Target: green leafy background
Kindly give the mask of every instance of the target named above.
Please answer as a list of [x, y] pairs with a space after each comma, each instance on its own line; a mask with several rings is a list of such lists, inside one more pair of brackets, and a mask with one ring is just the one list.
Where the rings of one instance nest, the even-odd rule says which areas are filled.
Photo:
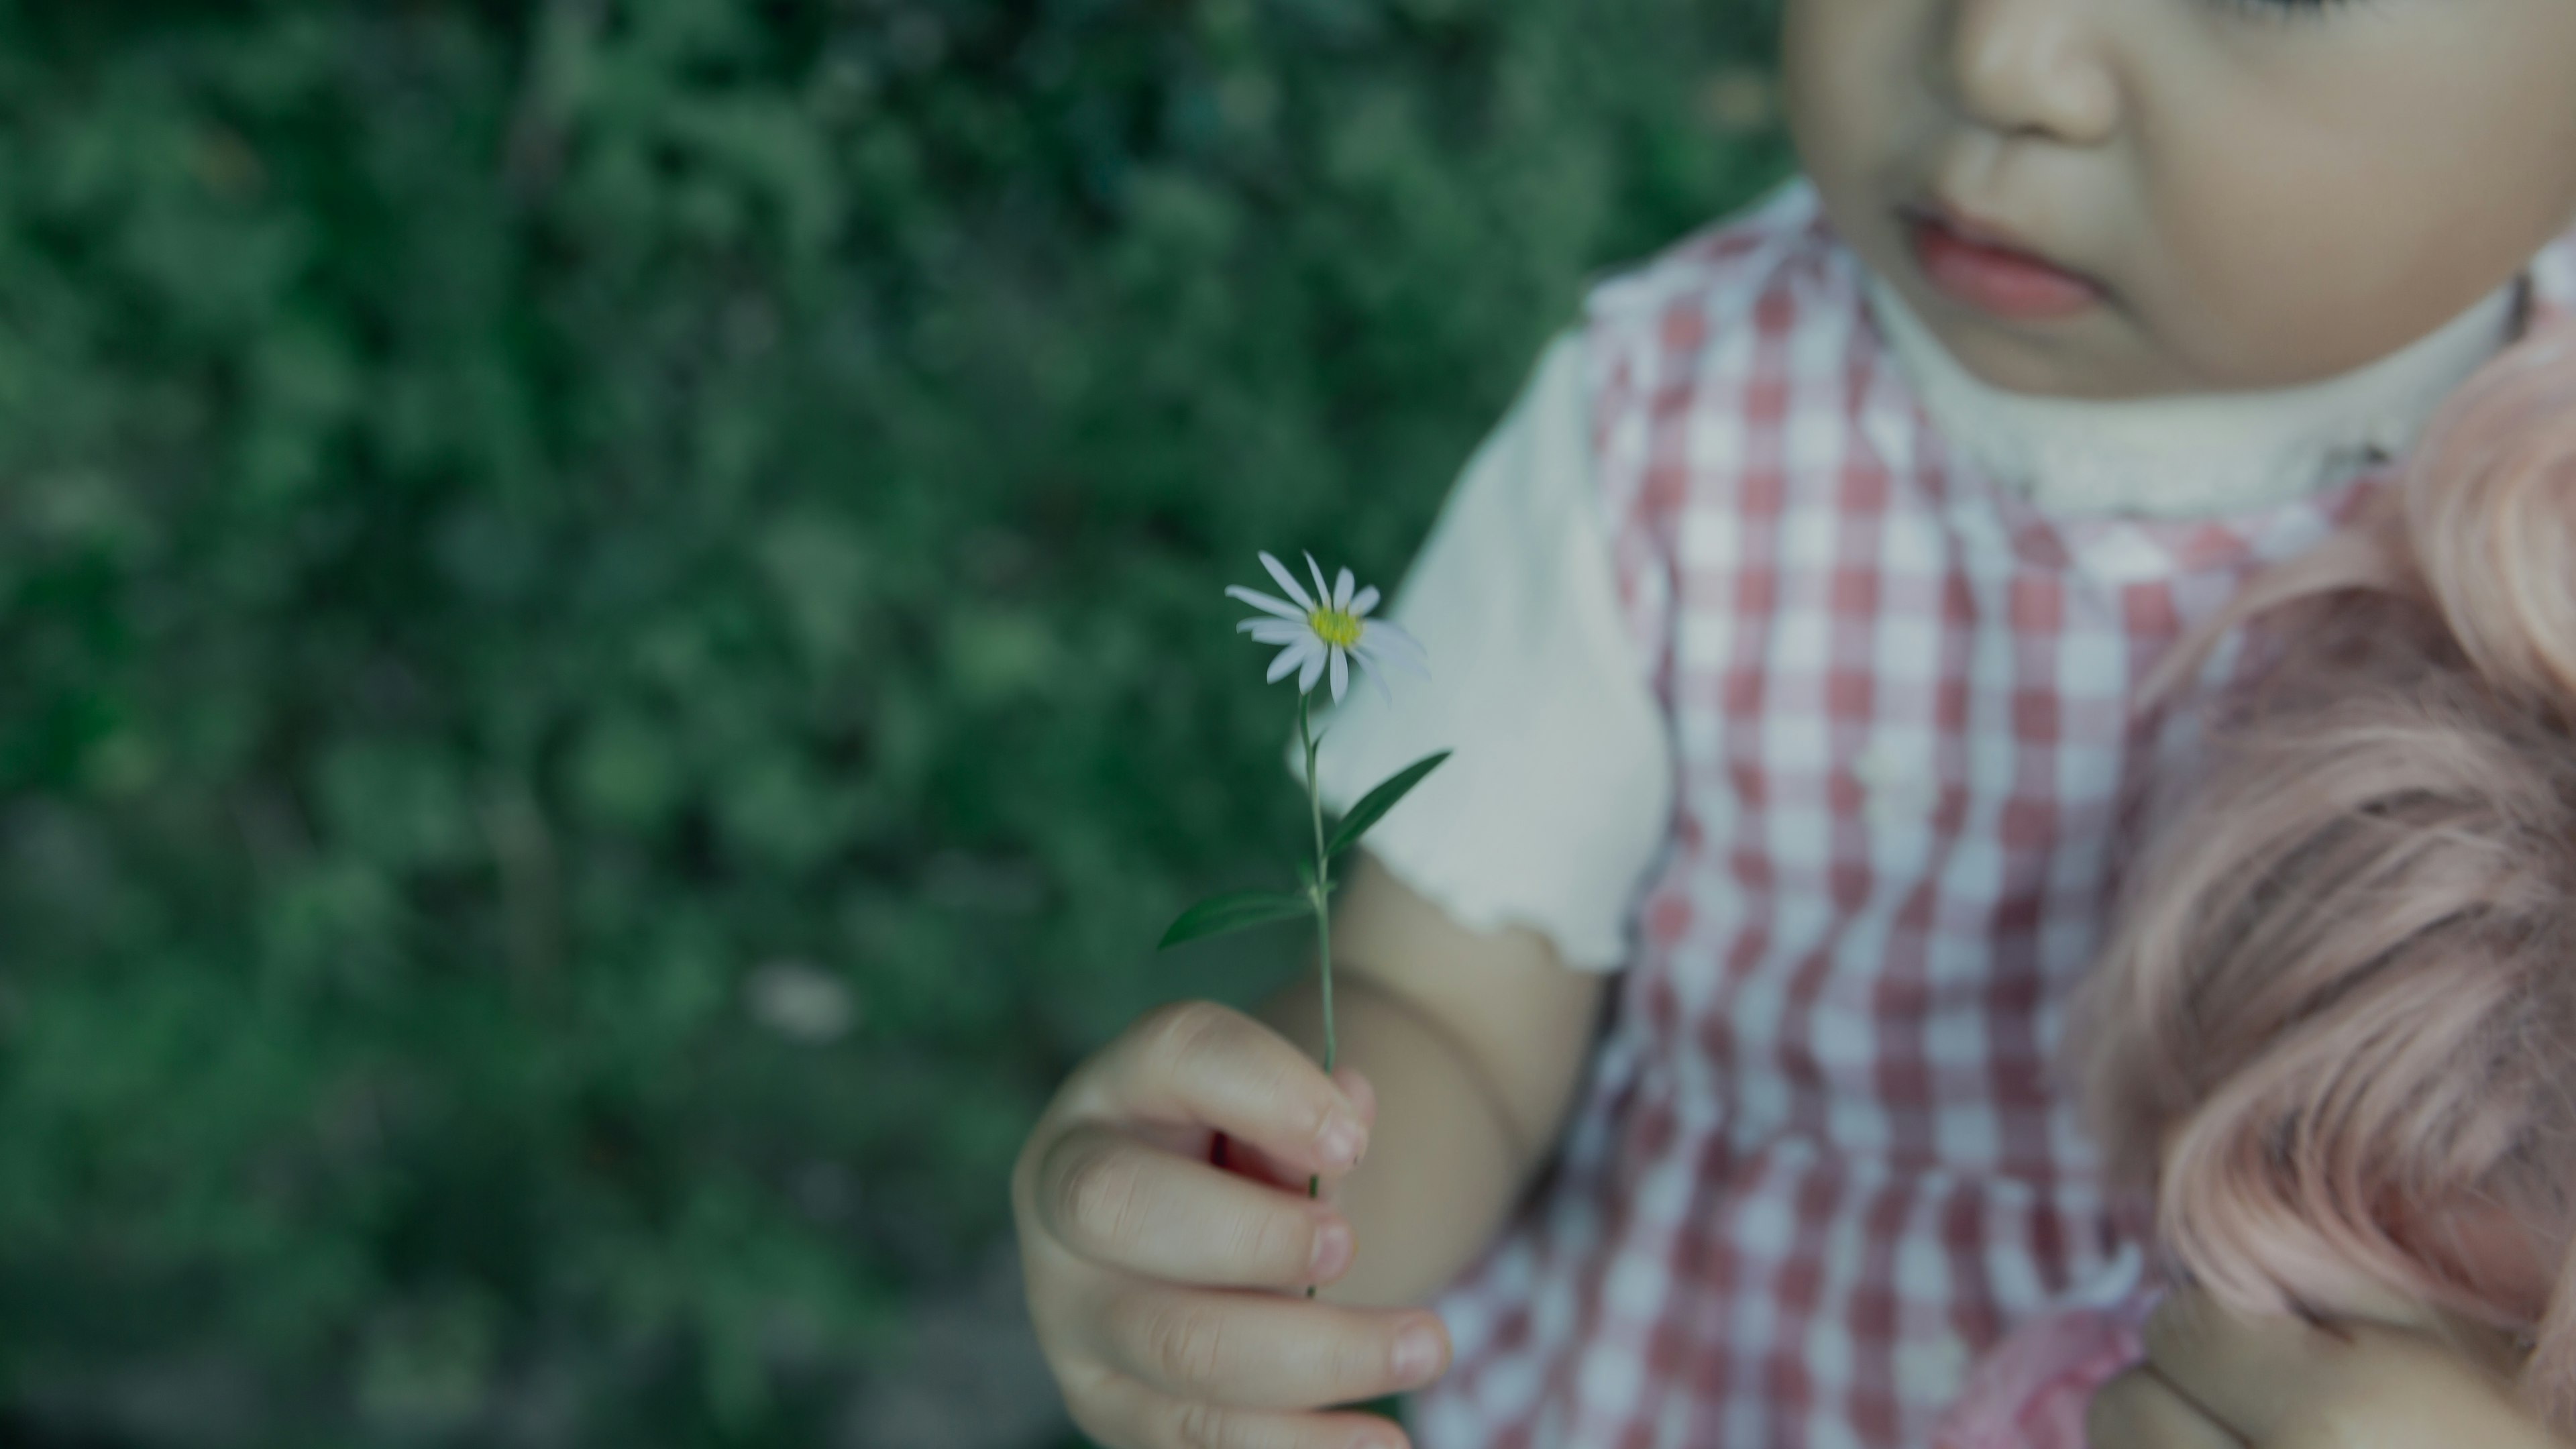
[[917, 1315], [1008, 1238], [1003, 1182], [1019, 1138], [1066, 1069], [1148, 1004], [1192, 993], [1249, 1002], [1296, 965], [1296, 932], [1156, 956], [1151, 943], [1203, 893], [1283, 881], [1304, 805], [1278, 771], [1290, 700], [1230, 630], [1256, 548], [1309, 549], [1391, 584], [1463, 458], [1595, 270], [1647, 253], [1782, 175], [1764, 12], [1747, 0], [550, 0], [546, 3], [0, 3], [0, 1442], [39, 1444], [845, 1444], [852, 1394], [903, 1372]]

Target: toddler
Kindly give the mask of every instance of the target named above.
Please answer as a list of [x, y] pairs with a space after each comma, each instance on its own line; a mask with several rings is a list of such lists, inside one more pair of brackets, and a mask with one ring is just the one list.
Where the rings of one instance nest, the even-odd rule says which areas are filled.
[[1322, 1076], [1314, 986], [1301, 980], [1250, 1017], [1203, 1002], [1156, 1010], [1074, 1072], [1029, 1137], [1012, 1181], [1031, 1316], [1077, 1422], [1106, 1447], [1400, 1445], [1394, 1425], [1327, 1407], [1412, 1389], [1410, 1424], [1429, 1449], [1715, 1445], [1746, 1449], [1923, 1444], [1979, 1352], [2051, 1305], [2112, 1290], [2135, 1257], [2069, 1101], [2047, 1070], [2067, 992], [2093, 962], [2131, 808], [2193, 754], [2192, 701], [2229, 680], [2232, 648], [2151, 705], [2145, 675], [2255, 573], [2332, 537], [2443, 398], [2536, 319], [2576, 305], [2575, 16], [2569, 0], [1785, 0], [1784, 80], [1805, 179], [1599, 288], [1460, 480], [1397, 605], [1437, 676], [1387, 708], [1363, 691], [1330, 727], [1321, 777], [1336, 802], [1433, 748], [1457, 755], [1380, 825], [1336, 915], [1341, 1072]]
[[[2525, 1401], [2562, 1434], [2576, 1432], [2576, 1300], [2568, 1293], [2576, 1105], [2565, 1079], [2576, 1050], [2576, 498], [2576, 327], [2518, 348], [2465, 387], [2410, 467], [2403, 507], [2250, 591], [2220, 622], [2291, 604], [2306, 617], [2269, 617], [2296, 642], [2254, 695], [2223, 760], [2163, 831], [2124, 907], [2102, 967], [2078, 992], [2069, 1057], [2116, 1183], [2153, 1199], [2157, 1237], [2173, 1267], [2238, 1311], [2387, 1318], [2440, 1331], [2519, 1378]], [[2152, 1294], [2143, 1287], [2116, 1304], [2054, 1314], [2016, 1331], [1978, 1370], [1934, 1440], [1941, 1449], [2084, 1449], [2085, 1412], [2098, 1387], [2137, 1359]]]

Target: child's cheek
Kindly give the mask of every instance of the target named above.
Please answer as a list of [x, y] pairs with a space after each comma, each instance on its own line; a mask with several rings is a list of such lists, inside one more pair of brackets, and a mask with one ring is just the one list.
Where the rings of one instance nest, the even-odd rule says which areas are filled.
[[2135, 283], [2155, 331], [2223, 388], [2282, 387], [2350, 371], [2422, 337], [2510, 280], [2536, 250], [2576, 218], [2576, 95], [2567, 78], [2576, 62], [2576, 7], [2561, 0], [2498, 0], [2491, 6], [2426, 5], [2320, 17], [2319, 25], [2262, 29], [2214, 23], [2201, 44], [2143, 45], [2124, 53], [2141, 82], [2133, 96], [2143, 237]]
[[1908, 173], [1911, 152], [1942, 135], [1942, 117], [1926, 109], [1929, 101], [1921, 84], [1919, 4], [1864, 0], [1789, 0], [1784, 20], [1782, 77], [1789, 128], [1805, 174], [1815, 183], [1840, 228], [1899, 199], [1875, 194]]

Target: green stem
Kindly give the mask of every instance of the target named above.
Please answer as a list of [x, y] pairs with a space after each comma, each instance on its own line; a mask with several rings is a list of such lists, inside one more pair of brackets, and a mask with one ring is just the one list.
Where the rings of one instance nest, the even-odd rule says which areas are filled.
[[[1297, 722], [1304, 755], [1316, 865], [1308, 887], [1316, 918], [1324, 1036], [1323, 1068], [1328, 1075], [1332, 1072], [1337, 1054], [1333, 1023], [1329, 896], [1330, 883], [1317, 772], [1318, 745], [1311, 731], [1311, 696], [1300, 693]], [[1309, 1174], [1309, 1200], [1319, 1197], [1320, 1174]], [[1305, 1296], [1315, 1297], [1316, 1287], [1309, 1284]]]
[[1318, 927], [1318, 949], [1324, 1016], [1324, 1069], [1328, 1075], [1335, 1068], [1336, 1048], [1331, 1005], [1331, 966], [1329, 896], [1330, 878], [1317, 776], [1318, 743], [1310, 734], [1308, 697], [1300, 696], [1299, 724], [1305, 750], [1306, 770], [1315, 854], [1315, 874], [1310, 890]]

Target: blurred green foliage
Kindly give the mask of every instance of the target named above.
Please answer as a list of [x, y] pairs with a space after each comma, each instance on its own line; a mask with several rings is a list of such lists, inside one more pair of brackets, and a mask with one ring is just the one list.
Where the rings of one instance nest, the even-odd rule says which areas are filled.
[[103, 1432], [111, 1443], [787, 1444], [820, 1442], [848, 1368], [899, 1348], [903, 1304], [1008, 1230], [1001, 1181], [1024, 1128], [1068, 1065], [1150, 1002], [1196, 993], [1248, 1001], [1291, 965], [1294, 940], [1155, 958], [1148, 948], [1181, 903], [1276, 872], [1303, 807], [1278, 774], [1287, 713], [1217, 594], [1262, 548], [1307, 549], [1392, 582], [1460, 461], [1596, 267], [1649, 250], [1781, 174], [1760, 10], [1709, 0], [603, 0], [67, 5], [0, 3], [0, 1406], [19, 1435]]

